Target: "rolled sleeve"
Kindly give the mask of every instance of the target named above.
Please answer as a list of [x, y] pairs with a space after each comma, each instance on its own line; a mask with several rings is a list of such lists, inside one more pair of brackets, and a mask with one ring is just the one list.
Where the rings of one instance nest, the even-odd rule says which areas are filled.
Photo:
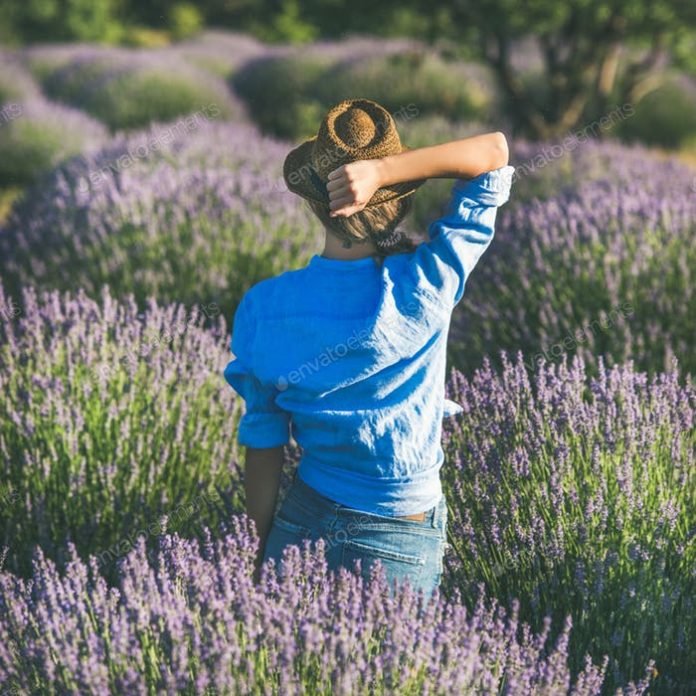
[[288, 444], [290, 440], [290, 414], [278, 406], [275, 401], [279, 392], [275, 385], [264, 383], [254, 374], [251, 363], [253, 330], [254, 326], [243, 298], [238, 308], [234, 320], [231, 347], [235, 359], [228, 363], [224, 371], [224, 378], [245, 401], [245, 411], [239, 422], [237, 438], [239, 445], [256, 448], [267, 448]]
[[429, 241], [420, 245], [413, 256], [419, 284], [426, 287], [430, 293], [438, 296], [449, 308], [453, 308], [462, 298], [467, 280], [478, 261], [493, 239], [498, 206], [502, 205], [509, 199], [514, 167], [506, 166], [483, 174], [470, 180], [457, 180], [453, 186], [449, 203], [445, 215], [431, 223], [428, 229]]

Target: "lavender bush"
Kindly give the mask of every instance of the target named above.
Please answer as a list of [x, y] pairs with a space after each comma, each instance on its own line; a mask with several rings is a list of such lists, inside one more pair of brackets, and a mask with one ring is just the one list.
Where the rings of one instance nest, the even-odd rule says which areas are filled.
[[[379, 43], [356, 39], [346, 41], [317, 43], [308, 48], [276, 50], [248, 62], [233, 75], [232, 82], [235, 89], [246, 102], [254, 119], [265, 132], [295, 140], [314, 135], [327, 108], [340, 100], [358, 96], [375, 99], [393, 113], [405, 109], [420, 116], [435, 115], [462, 119], [482, 116], [491, 109], [495, 98], [484, 68], [459, 62], [448, 63], [416, 42], [386, 41]], [[279, 101], [285, 105], [283, 109], [276, 108]]]
[[[637, 144], [625, 145], [615, 139], [604, 137], [611, 128], [601, 129], [597, 122], [567, 135], [569, 141], [550, 142], [514, 141], [511, 150], [511, 163], [516, 167], [513, 200], [548, 199], [564, 191], [589, 182], [605, 182], [626, 188], [636, 181], [645, 182], [646, 192], [651, 193], [655, 190], [653, 180], [663, 175], [689, 178], [691, 172], [675, 159], [643, 145]], [[619, 111], [615, 111], [614, 124], [620, 121]]]
[[114, 49], [96, 44], [82, 43], [58, 43], [54, 44], [38, 44], [25, 46], [17, 52], [22, 62], [40, 84], [51, 74], [82, 56], [90, 55], [94, 56], [100, 53], [107, 55]]
[[378, 101], [393, 113], [411, 104], [419, 115], [435, 115], [461, 121], [484, 116], [493, 110], [496, 97], [491, 76], [483, 66], [456, 61], [445, 61], [434, 51], [423, 48], [414, 48], [409, 51], [373, 56], [356, 55], [342, 61], [330, 70], [325, 77], [313, 86], [322, 103], [329, 104], [358, 95]]
[[219, 30], [207, 30], [186, 41], [175, 44], [165, 51], [183, 59], [195, 66], [221, 78], [228, 78], [233, 71], [249, 60], [263, 54], [272, 49], [251, 36], [237, 33]]
[[130, 51], [122, 49], [84, 51], [56, 70], [45, 75], [42, 82], [45, 92], [52, 98], [85, 110], [114, 130], [139, 128], [158, 121], [167, 121], [203, 109], [215, 111], [214, 117], [231, 118], [243, 116], [242, 111], [229, 92], [223, 80], [195, 68], [169, 51]]
[[[402, 143], [411, 148], [417, 148], [469, 137], [496, 129], [496, 127], [477, 121], [452, 121], [440, 115], [423, 115], [416, 111], [401, 110], [393, 114]], [[449, 198], [452, 186], [452, 179], [431, 179], [424, 184], [413, 198], [412, 213], [404, 220], [403, 229], [416, 240], [425, 240], [429, 223], [443, 213], [445, 204]]]
[[41, 175], [69, 157], [97, 147], [107, 139], [106, 129], [98, 122], [77, 110], [39, 98], [5, 105], [0, 114], [0, 186], [24, 186], [37, 180]]
[[[355, 573], [326, 571], [321, 540], [312, 554], [309, 543], [286, 550], [284, 575], [278, 576], [270, 562], [257, 586], [251, 580], [251, 564], [257, 541], [245, 515], [231, 519], [232, 532], [215, 543], [209, 536], [202, 545], [168, 535], [161, 537], [158, 556], [150, 562], [142, 541], [121, 563], [118, 588], [111, 588], [102, 578], [95, 558], [83, 563], [73, 549], [65, 572], [61, 572], [37, 550], [32, 578], [28, 582], [5, 571], [0, 575], [0, 679], [7, 687], [29, 692], [79, 694], [338, 694], [515, 694], [592, 696], [600, 693], [604, 667], [591, 664], [590, 658], [573, 679], [566, 663], [571, 620], [553, 641], [547, 627], [535, 635], [519, 623], [515, 605], [508, 616], [497, 603], [481, 599], [471, 612], [456, 600], [425, 603], [408, 588], [389, 598], [383, 574], [375, 571], [368, 583]], [[635, 695], [646, 693], [648, 677], [616, 694]]]
[[[18, 102], [37, 97], [39, 93], [39, 89], [29, 73], [24, 69], [17, 55], [6, 51], [0, 51], [0, 107], [12, 102]], [[4, 124], [0, 118], [0, 127]]]
[[[494, 243], [480, 266], [452, 320], [451, 358], [457, 367], [468, 372], [479, 365], [485, 355], [496, 356], [499, 350], [523, 350], [530, 370], [541, 360], [557, 360], [564, 355], [581, 354], [589, 366], [596, 366], [597, 355], [604, 355], [608, 365], [632, 359], [638, 368], [659, 371], [673, 368], [676, 361], [684, 372], [696, 372], [693, 319], [696, 314], [696, 249], [692, 242], [696, 225], [696, 198], [693, 194], [693, 170], [673, 160], [641, 157], [642, 152], [612, 147], [603, 152], [596, 145], [597, 165], [613, 155], [613, 164], [599, 177], [581, 166], [576, 170], [574, 187], [563, 187], [556, 195], [545, 200], [535, 199], [501, 209]], [[551, 166], [562, 168], [561, 160]]]
[[[131, 548], [139, 532], [150, 538], [166, 526], [190, 533], [203, 521], [214, 522], [240, 501], [237, 445], [233, 431], [240, 412], [238, 400], [220, 377], [229, 355], [224, 319], [216, 304], [158, 306], [154, 301], [141, 314], [132, 300], [117, 302], [105, 288], [97, 302], [82, 293], [62, 295], [56, 291], [39, 295], [30, 287], [19, 297], [6, 296], [0, 287], [0, 388], [5, 396], [0, 403], [0, 547], [8, 545], [7, 563], [25, 572], [33, 545], [40, 544], [46, 554], [57, 556], [68, 538], [83, 552], [96, 553], [106, 573]], [[205, 331], [201, 326], [207, 316], [214, 327]]]
[[589, 378], [582, 359], [541, 365], [531, 379], [520, 353], [513, 364], [505, 360], [502, 374], [495, 373], [488, 362], [470, 378], [454, 370], [447, 395], [463, 406], [465, 412], [445, 424], [447, 464], [443, 469], [443, 482], [450, 505], [449, 540], [455, 552], [447, 557], [443, 589], [458, 588], [466, 598], [483, 582], [487, 593], [505, 604], [519, 598], [521, 617], [538, 629], [542, 617], [552, 613], [556, 622], [565, 614], [573, 616], [574, 628], [569, 648], [571, 668], [581, 666], [584, 653], [609, 654], [608, 685], [617, 685], [640, 676], [648, 659], [654, 659], [658, 675], [654, 694], [690, 694], [696, 682], [696, 386], [690, 378], [684, 383], [674, 371], [650, 377], [628, 365], [605, 369], [600, 361], [598, 377]]
[[[510, 161], [516, 168], [511, 198], [501, 216], [522, 202], [550, 199], [581, 184], [592, 182], [608, 182], [612, 185], [623, 187], [637, 181], [649, 180], [650, 174], [645, 165], [664, 167], [661, 162], [669, 159], [647, 147], [635, 144], [627, 146], [613, 140], [594, 138], [590, 128], [586, 135], [580, 131], [569, 145], [551, 142], [534, 142], [518, 139], [510, 141]], [[452, 121], [440, 116], [416, 115], [412, 118], [405, 111], [394, 115], [403, 142], [410, 147], [419, 147], [472, 136], [500, 128], [495, 122]], [[418, 236], [424, 236], [430, 222], [443, 213], [450, 194], [452, 182], [446, 178], [427, 181], [414, 198], [414, 213], [405, 221], [410, 230]], [[676, 170], [681, 178], [689, 177], [689, 170], [677, 164]], [[670, 164], [663, 171], [670, 172]], [[601, 134], [601, 129], [595, 128], [596, 133]]]
[[[696, 681], [694, 577], [696, 390], [691, 382], [680, 385], [675, 372], [650, 379], [626, 365], [589, 380], [579, 357], [573, 366], [541, 366], [531, 386], [522, 357], [498, 376], [487, 366], [469, 380], [455, 371], [447, 394], [465, 407], [465, 414], [445, 426], [447, 461], [442, 477], [450, 507], [449, 540], [456, 553], [447, 557], [442, 593], [471, 602], [480, 584], [505, 607], [519, 597], [521, 617], [543, 632], [542, 616], [554, 616], [553, 636], [562, 630], [562, 616], [571, 615], [576, 628], [566, 650], [573, 675], [583, 668], [586, 651], [596, 663], [609, 655], [607, 679], [612, 688], [641, 678], [653, 658], [666, 694]], [[220, 320], [216, 329], [202, 330], [201, 313], [217, 311], [214, 306], [161, 308], [153, 304], [141, 315], [132, 301], [118, 303], [104, 290], [101, 302], [55, 292], [38, 297], [27, 289], [19, 301], [3, 296], [0, 360], [0, 387], [8, 397], [1, 406], [0, 446], [4, 468], [0, 526], [10, 569], [27, 573], [27, 556], [38, 543], [46, 555], [59, 558], [66, 538], [83, 554], [94, 553], [104, 575], [144, 537], [148, 549], [161, 532], [174, 526], [184, 534], [199, 534], [202, 523], [216, 526], [241, 506], [239, 458], [234, 434], [241, 403], [219, 378], [228, 354]], [[147, 665], [144, 679], [166, 679], [167, 669]], [[110, 678], [141, 669], [130, 664], [109, 670]], [[124, 624], [135, 620], [126, 612]]]
[[[284, 138], [299, 139], [311, 137], [316, 134], [317, 128], [326, 110], [320, 100], [311, 93], [312, 85], [321, 79], [335, 59], [333, 55], [323, 55], [317, 51], [303, 52], [288, 54], [273, 52], [251, 60], [232, 75], [231, 84], [236, 93], [243, 99], [253, 120], [265, 134]], [[278, 108], [278, 104], [283, 104], [283, 108]]]
[[115, 294], [133, 293], [140, 306], [150, 295], [161, 301], [180, 301], [188, 304], [216, 302], [229, 317], [244, 291], [254, 282], [308, 259], [321, 234], [318, 222], [296, 196], [286, 191], [282, 176], [282, 163], [289, 146], [261, 136], [251, 125], [210, 123], [203, 117], [155, 127], [137, 135], [117, 137], [100, 151], [76, 158], [54, 171], [49, 179], [28, 193], [0, 231], [0, 272], [9, 291], [17, 295], [25, 284], [58, 289], [82, 289], [96, 297], [102, 285], [109, 284]]

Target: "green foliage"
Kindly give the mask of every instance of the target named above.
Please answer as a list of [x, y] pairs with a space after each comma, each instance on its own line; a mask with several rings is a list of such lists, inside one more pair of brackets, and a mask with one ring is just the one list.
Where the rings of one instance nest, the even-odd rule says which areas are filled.
[[456, 62], [447, 63], [431, 52], [417, 50], [382, 56], [374, 56], [341, 62], [330, 71], [313, 87], [325, 105], [358, 95], [378, 101], [390, 111], [397, 112], [408, 105], [420, 115], [434, 114], [455, 120], [461, 120], [480, 117], [490, 106], [492, 98], [491, 90], [484, 70]]
[[[39, 91], [37, 86], [29, 74], [19, 65], [17, 61], [0, 53], [0, 108], [12, 102], [19, 102], [34, 97], [38, 96]], [[0, 117], [0, 126], [2, 123], [2, 117]]]
[[123, 33], [120, 44], [128, 47], [141, 48], [161, 48], [171, 45], [171, 37], [167, 31], [140, 26], [130, 26]]
[[195, 5], [184, 2], [172, 5], [168, 12], [168, 25], [173, 38], [178, 40], [186, 38], [196, 34], [201, 30], [203, 23], [202, 15]]
[[224, 82], [214, 77], [200, 72], [183, 63], [163, 59], [150, 62], [142, 54], [135, 59], [124, 59], [121, 55], [106, 53], [77, 58], [54, 73], [49, 73], [43, 80], [45, 90], [53, 98], [83, 109], [103, 122], [113, 130], [138, 128], [157, 121], [169, 121], [181, 116], [203, 110], [207, 116], [229, 118], [235, 114], [235, 105]]
[[[0, 361], [5, 377], [2, 384], [10, 397], [0, 404], [0, 440], [3, 444], [4, 463], [0, 515], [0, 542], [10, 546], [9, 562], [26, 573], [32, 548], [38, 543], [47, 555], [62, 559], [65, 539], [70, 538], [83, 553], [94, 553], [107, 575], [140, 535], [153, 538], [167, 527], [187, 536], [224, 518], [225, 503], [240, 505], [237, 445], [229, 430], [237, 415], [239, 403], [232, 391], [222, 388], [219, 362], [224, 356], [225, 341], [222, 335], [204, 334], [199, 327], [204, 313], [219, 313], [219, 307], [179, 307], [175, 312], [150, 308], [144, 316], [129, 302], [110, 315], [116, 300], [103, 291], [100, 304], [76, 299], [61, 318], [48, 319], [36, 305], [32, 288], [26, 295], [14, 299], [21, 320], [34, 308], [33, 329], [19, 338], [21, 350], [13, 350], [8, 320], [0, 326]], [[85, 331], [100, 336], [97, 349], [90, 348]], [[51, 353], [37, 348], [50, 337]], [[218, 495], [224, 489], [226, 501]]]
[[635, 114], [621, 123], [617, 129], [617, 135], [627, 141], [639, 141], [647, 144], [670, 148], [679, 148], [696, 142], [696, 82], [683, 75], [668, 79], [666, 83], [643, 98], [635, 107]]
[[359, 96], [376, 100], [395, 115], [408, 120], [434, 114], [455, 119], [478, 118], [489, 109], [493, 98], [483, 69], [460, 63], [448, 64], [431, 53], [410, 52], [399, 54], [349, 58], [313, 51], [274, 56], [253, 61], [239, 71], [233, 78], [234, 88], [247, 103], [254, 119], [265, 132], [291, 139], [308, 137], [314, 134], [326, 110], [338, 101]]
[[86, 110], [108, 125], [112, 130], [121, 129], [134, 129], [156, 121], [168, 121], [210, 105], [221, 105], [215, 109], [215, 116], [220, 114], [231, 115], [223, 94], [175, 73], [169, 74], [159, 70], [143, 70], [132, 73], [123, 73], [106, 82], [102, 90], [95, 90], [84, 104]]
[[324, 111], [322, 101], [312, 94], [313, 87], [326, 73], [330, 60], [319, 55], [299, 55], [263, 58], [251, 62], [233, 76], [232, 81], [235, 90], [246, 102], [254, 121], [264, 132], [291, 139], [306, 137], [315, 133]]
[[280, 41], [294, 43], [303, 43], [315, 39], [320, 34], [316, 23], [308, 21], [301, 16], [300, 4], [298, 0], [280, 0], [280, 11], [275, 7], [266, 12], [263, 20], [252, 23], [250, 28], [255, 35], [266, 41]]
[[118, 5], [116, 0], [70, 0], [70, 2], [59, 2], [55, 0], [15, 0], [8, 3], [7, 11], [6, 30], [25, 41], [101, 41], [112, 42], [119, 39], [122, 27], [118, 17]]
[[75, 154], [80, 150], [79, 145], [65, 149], [63, 142], [64, 135], [60, 128], [51, 127], [50, 122], [28, 122], [21, 118], [0, 130], [0, 183], [4, 186], [14, 184], [26, 185], [36, 178], [40, 173], [48, 169], [65, 155]]
[[82, 151], [88, 146], [106, 137], [105, 131], [98, 123], [71, 109], [52, 107], [41, 102], [28, 102], [23, 104], [13, 104], [3, 109], [0, 130], [0, 186], [24, 186], [33, 182], [40, 175], [65, 159]]

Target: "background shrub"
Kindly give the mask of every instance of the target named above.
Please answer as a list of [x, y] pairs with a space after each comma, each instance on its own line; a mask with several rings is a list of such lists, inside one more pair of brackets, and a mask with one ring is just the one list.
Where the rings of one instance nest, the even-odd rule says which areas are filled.
[[252, 126], [199, 121], [157, 126], [135, 136], [119, 136], [101, 150], [75, 158], [53, 172], [41, 186], [30, 190], [14, 209], [0, 232], [0, 271], [9, 291], [17, 295], [23, 285], [76, 290], [82, 288], [94, 298], [106, 283], [118, 297], [132, 292], [141, 307], [149, 296], [161, 301], [215, 303], [230, 317], [243, 293], [255, 282], [307, 261], [322, 238], [320, 226], [299, 198], [285, 190], [281, 166], [289, 146], [260, 136]]
[[53, 98], [83, 109], [102, 121], [112, 130], [139, 128], [157, 121], [164, 122], [204, 109], [216, 118], [229, 118], [242, 115], [223, 81], [213, 76], [195, 69], [184, 62], [177, 62], [167, 53], [162, 55], [116, 51], [85, 53], [44, 78], [43, 85], [47, 94]]
[[177, 43], [169, 47], [169, 52], [199, 68], [222, 78], [229, 78], [233, 71], [249, 60], [265, 53], [269, 50], [265, 45], [248, 35], [233, 32], [210, 30], [206, 30], [188, 40]]
[[[12, 102], [26, 101], [26, 99], [35, 98], [39, 95], [39, 89], [29, 73], [23, 67], [20, 61], [16, 55], [0, 51], [0, 107]], [[0, 119], [0, 126], [2, 122]]]
[[636, 106], [634, 115], [620, 124], [616, 133], [624, 139], [632, 142], [639, 141], [647, 145], [654, 145], [670, 148], [678, 148], [688, 146], [696, 146], [696, 80], [691, 76], [683, 74], [670, 76], [662, 86], [646, 95]]
[[115, 49], [96, 44], [82, 43], [71, 43], [57, 44], [31, 45], [18, 49], [17, 53], [23, 63], [37, 81], [41, 84], [51, 74], [85, 54], [95, 57], [101, 53], [107, 55]]
[[393, 40], [378, 42], [357, 38], [351, 38], [341, 42], [317, 42], [301, 49], [278, 49], [247, 63], [231, 78], [234, 88], [246, 102], [254, 119], [265, 132], [290, 139], [301, 139], [314, 135], [327, 109], [342, 99], [360, 97], [374, 99], [392, 112], [400, 112], [406, 109], [419, 116], [434, 115], [457, 120], [479, 118], [488, 114], [493, 107], [494, 97], [488, 73], [481, 67], [456, 61], [448, 62], [418, 43]]
[[342, 61], [326, 74], [314, 87], [323, 104], [328, 105], [357, 95], [377, 101], [392, 113], [410, 106], [417, 115], [437, 115], [457, 121], [480, 118], [489, 114], [492, 107], [493, 95], [491, 78], [483, 67], [456, 61], [446, 62], [431, 50], [414, 48], [407, 52], [390, 53], [385, 55], [359, 56]]
[[33, 182], [42, 174], [72, 155], [94, 148], [106, 140], [107, 133], [103, 126], [80, 111], [38, 98], [24, 102], [5, 105], [0, 120], [5, 121], [0, 126], [0, 186], [24, 186]]
[[262, 131], [267, 134], [284, 138], [296, 139], [314, 136], [325, 111], [319, 99], [312, 95], [312, 85], [322, 78], [334, 58], [313, 54], [307, 55], [270, 55], [254, 59], [240, 69], [232, 78], [233, 87], [245, 102], [252, 118]]
[[[676, 358], [683, 373], [696, 371], [691, 317], [696, 316], [696, 288], [693, 275], [696, 264], [696, 252], [692, 243], [696, 213], [692, 170], [676, 161], [654, 158], [644, 149], [633, 150], [606, 143], [582, 146], [583, 158], [590, 162], [601, 148], [591, 168], [584, 168], [582, 159], [570, 167], [576, 183], [543, 200], [536, 198], [501, 208], [494, 242], [478, 267], [463, 299], [453, 315], [450, 348], [451, 363], [468, 372], [479, 365], [487, 354], [499, 365], [498, 350], [523, 351], [531, 370], [540, 358], [553, 361], [579, 352], [593, 370], [601, 354], [608, 365], [633, 360], [638, 368], [651, 371], [672, 370]], [[606, 158], [614, 161], [597, 179], [594, 170]], [[559, 159], [555, 166], [565, 168]]]

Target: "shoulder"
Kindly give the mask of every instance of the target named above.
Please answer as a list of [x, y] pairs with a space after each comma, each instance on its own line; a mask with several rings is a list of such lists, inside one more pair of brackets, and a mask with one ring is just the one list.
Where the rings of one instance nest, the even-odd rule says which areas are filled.
[[302, 269], [291, 269], [283, 272], [278, 275], [261, 280], [250, 287], [242, 298], [242, 302], [246, 303], [245, 310], [257, 318], [263, 318], [273, 314], [288, 303], [292, 301], [294, 289], [302, 285]]

